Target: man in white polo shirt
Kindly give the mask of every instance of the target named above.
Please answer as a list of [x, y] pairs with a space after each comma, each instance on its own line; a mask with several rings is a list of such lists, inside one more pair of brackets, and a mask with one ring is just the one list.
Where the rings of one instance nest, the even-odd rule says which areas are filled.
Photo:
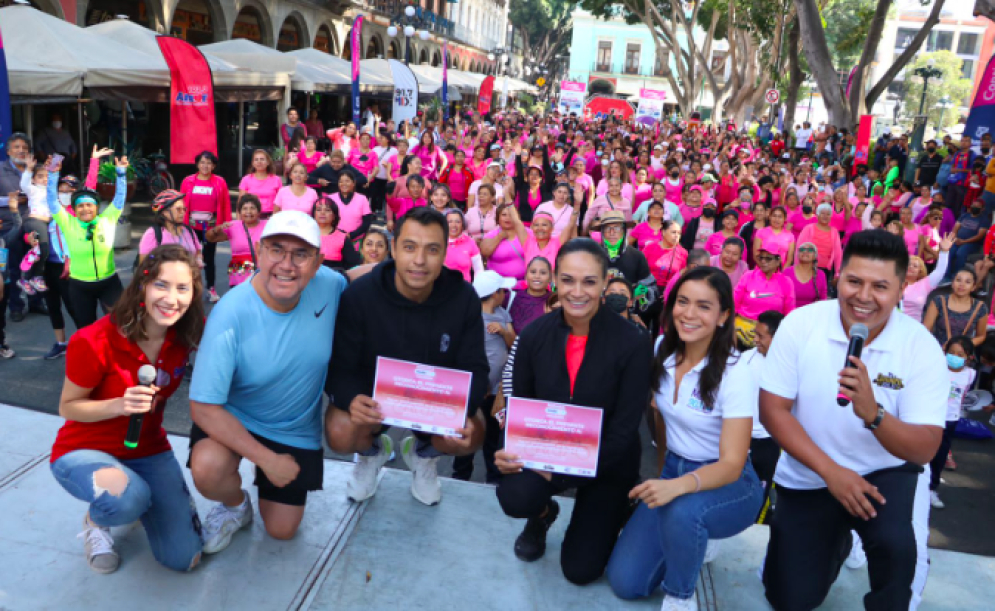
[[[918, 477], [940, 444], [949, 382], [943, 351], [924, 326], [896, 309], [904, 288], [909, 256], [902, 239], [877, 229], [854, 234], [844, 253], [836, 300], [817, 303], [788, 315], [780, 326], [766, 359], [761, 382], [760, 418], [783, 451], [774, 479], [778, 493], [763, 579], [768, 600], [777, 611], [814, 609], [824, 601], [852, 544], [851, 528], [863, 539], [868, 558], [871, 590], [864, 598], [865, 609], [908, 610], [920, 551], [913, 523], [913, 509]], [[850, 367], [843, 368], [851, 325], [862, 322], [870, 331], [860, 359], [851, 358]], [[852, 400], [845, 408], [837, 404], [838, 393]]]

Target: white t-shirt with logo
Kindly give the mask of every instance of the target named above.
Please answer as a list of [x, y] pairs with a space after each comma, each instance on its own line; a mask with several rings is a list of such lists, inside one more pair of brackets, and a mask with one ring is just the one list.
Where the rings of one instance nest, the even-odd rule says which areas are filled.
[[715, 396], [714, 406], [708, 407], [700, 393], [699, 382], [701, 373], [708, 362], [707, 357], [685, 374], [678, 389], [677, 402], [673, 402], [676, 359], [672, 354], [665, 363], [666, 375], [661, 379], [660, 390], [655, 394], [656, 403], [666, 424], [667, 449], [685, 458], [697, 462], [717, 460], [720, 456], [720, 440], [723, 420], [729, 418], [753, 418], [757, 411], [758, 394], [755, 390], [755, 384], [750, 378], [753, 371], [743, 355], [733, 354], [727, 362], [723, 377]]
[[[764, 364], [760, 388], [777, 396], [794, 400], [791, 411], [814, 443], [836, 463], [861, 475], [904, 464], [904, 460], [889, 453], [853, 411], [852, 406], [841, 407], [836, 403], [838, 376], [846, 356], [848, 340], [842, 326], [838, 300], [816, 302], [790, 313], [780, 325]], [[950, 380], [945, 357], [938, 343], [924, 326], [896, 309], [892, 313], [880, 335], [863, 348], [861, 359], [867, 368], [876, 400], [890, 415], [910, 424], [944, 427]], [[785, 451], [780, 458], [774, 480], [777, 485], [793, 489], [817, 489], [827, 487], [822, 478]]]
[[796, 140], [795, 144], [795, 148], [802, 149], [807, 148], [808, 144], [808, 141], [812, 134], [812, 130], [803, 128], [799, 130], [795, 133]]
[[[753, 386], [752, 392], [759, 397], [760, 382], [765, 361], [765, 357], [755, 347], [742, 354], [742, 358], [749, 364]], [[764, 439], [772, 437], [759, 420], [759, 400], [756, 404], [757, 410], [754, 415], [752, 434], [752, 439]]]
[[946, 422], [958, 421], [961, 417], [963, 400], [965, 395], [970, 389], [976, 377], [976, 370], [966, 367], [959, 372], [949, 371], [950, 385], [946, 413]]

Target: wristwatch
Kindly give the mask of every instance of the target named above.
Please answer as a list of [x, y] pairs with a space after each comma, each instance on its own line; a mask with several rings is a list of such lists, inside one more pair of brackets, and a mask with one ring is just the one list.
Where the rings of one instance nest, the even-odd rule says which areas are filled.
[[880, 403], [877, 403], [878, 409], [877, 414], [874, 420], [870, 423], [865, 423], [865, 428], [872, 431], [879, 427], [885, 415], [885, 410]]

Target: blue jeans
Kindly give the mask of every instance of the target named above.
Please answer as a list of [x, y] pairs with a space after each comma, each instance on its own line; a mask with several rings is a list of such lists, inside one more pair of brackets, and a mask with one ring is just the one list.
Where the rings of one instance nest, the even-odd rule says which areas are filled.
[[[160, 564], [177, 571], [188, 571], [202, 550], [201, 524], [194, 503], [186, 484], [179, 464], [172, 451], [134, 460], [120, 460], [102, 452], [84, 449], [74, 451], [64, 455], [50, 465], [57, 482], [74, 497], [89, 504], [89, 514], [91, 522], [103, 527], [123, 526], [140, 519], [146, 532], [154, 556]], [[104, 490], [96, 491], [94, 473], [106, 467], [116, 468], [124, 472], [128, 479], [128, 484], [121, 495], [115, 496]]]
[[[754, 523], [763, 499], [762, 487], [748, 458], [739, 480], [720, 488], [681, 496], [662, 507], [651, 509], [641, 502], [621, 533], [608, 564], [606, 572], [610, 585], [617, 596], [624, 599], [635, 599], [650, 596], [658, 586], [668, 595], [685, 599], [693, 596], [709, 539], [729, 538], [743, 531]], [[668, 451], [661, 479], [676, 479], [707, 464], [688, 460]]]

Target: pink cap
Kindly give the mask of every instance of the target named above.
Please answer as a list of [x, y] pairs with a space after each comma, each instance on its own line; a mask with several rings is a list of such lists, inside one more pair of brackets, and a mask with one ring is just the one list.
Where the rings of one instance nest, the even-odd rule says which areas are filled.
[[694, 185], [688, 190], [693, 191], [699, 191], [703, 196], [705, 193], [705, 189], [700, 185]]
[[782, 256], [782, 249], [780, 244], [776, 240], [772, 239], [768, 239], [762, 242], [761, 249], [762, 250], [779, 257]]

